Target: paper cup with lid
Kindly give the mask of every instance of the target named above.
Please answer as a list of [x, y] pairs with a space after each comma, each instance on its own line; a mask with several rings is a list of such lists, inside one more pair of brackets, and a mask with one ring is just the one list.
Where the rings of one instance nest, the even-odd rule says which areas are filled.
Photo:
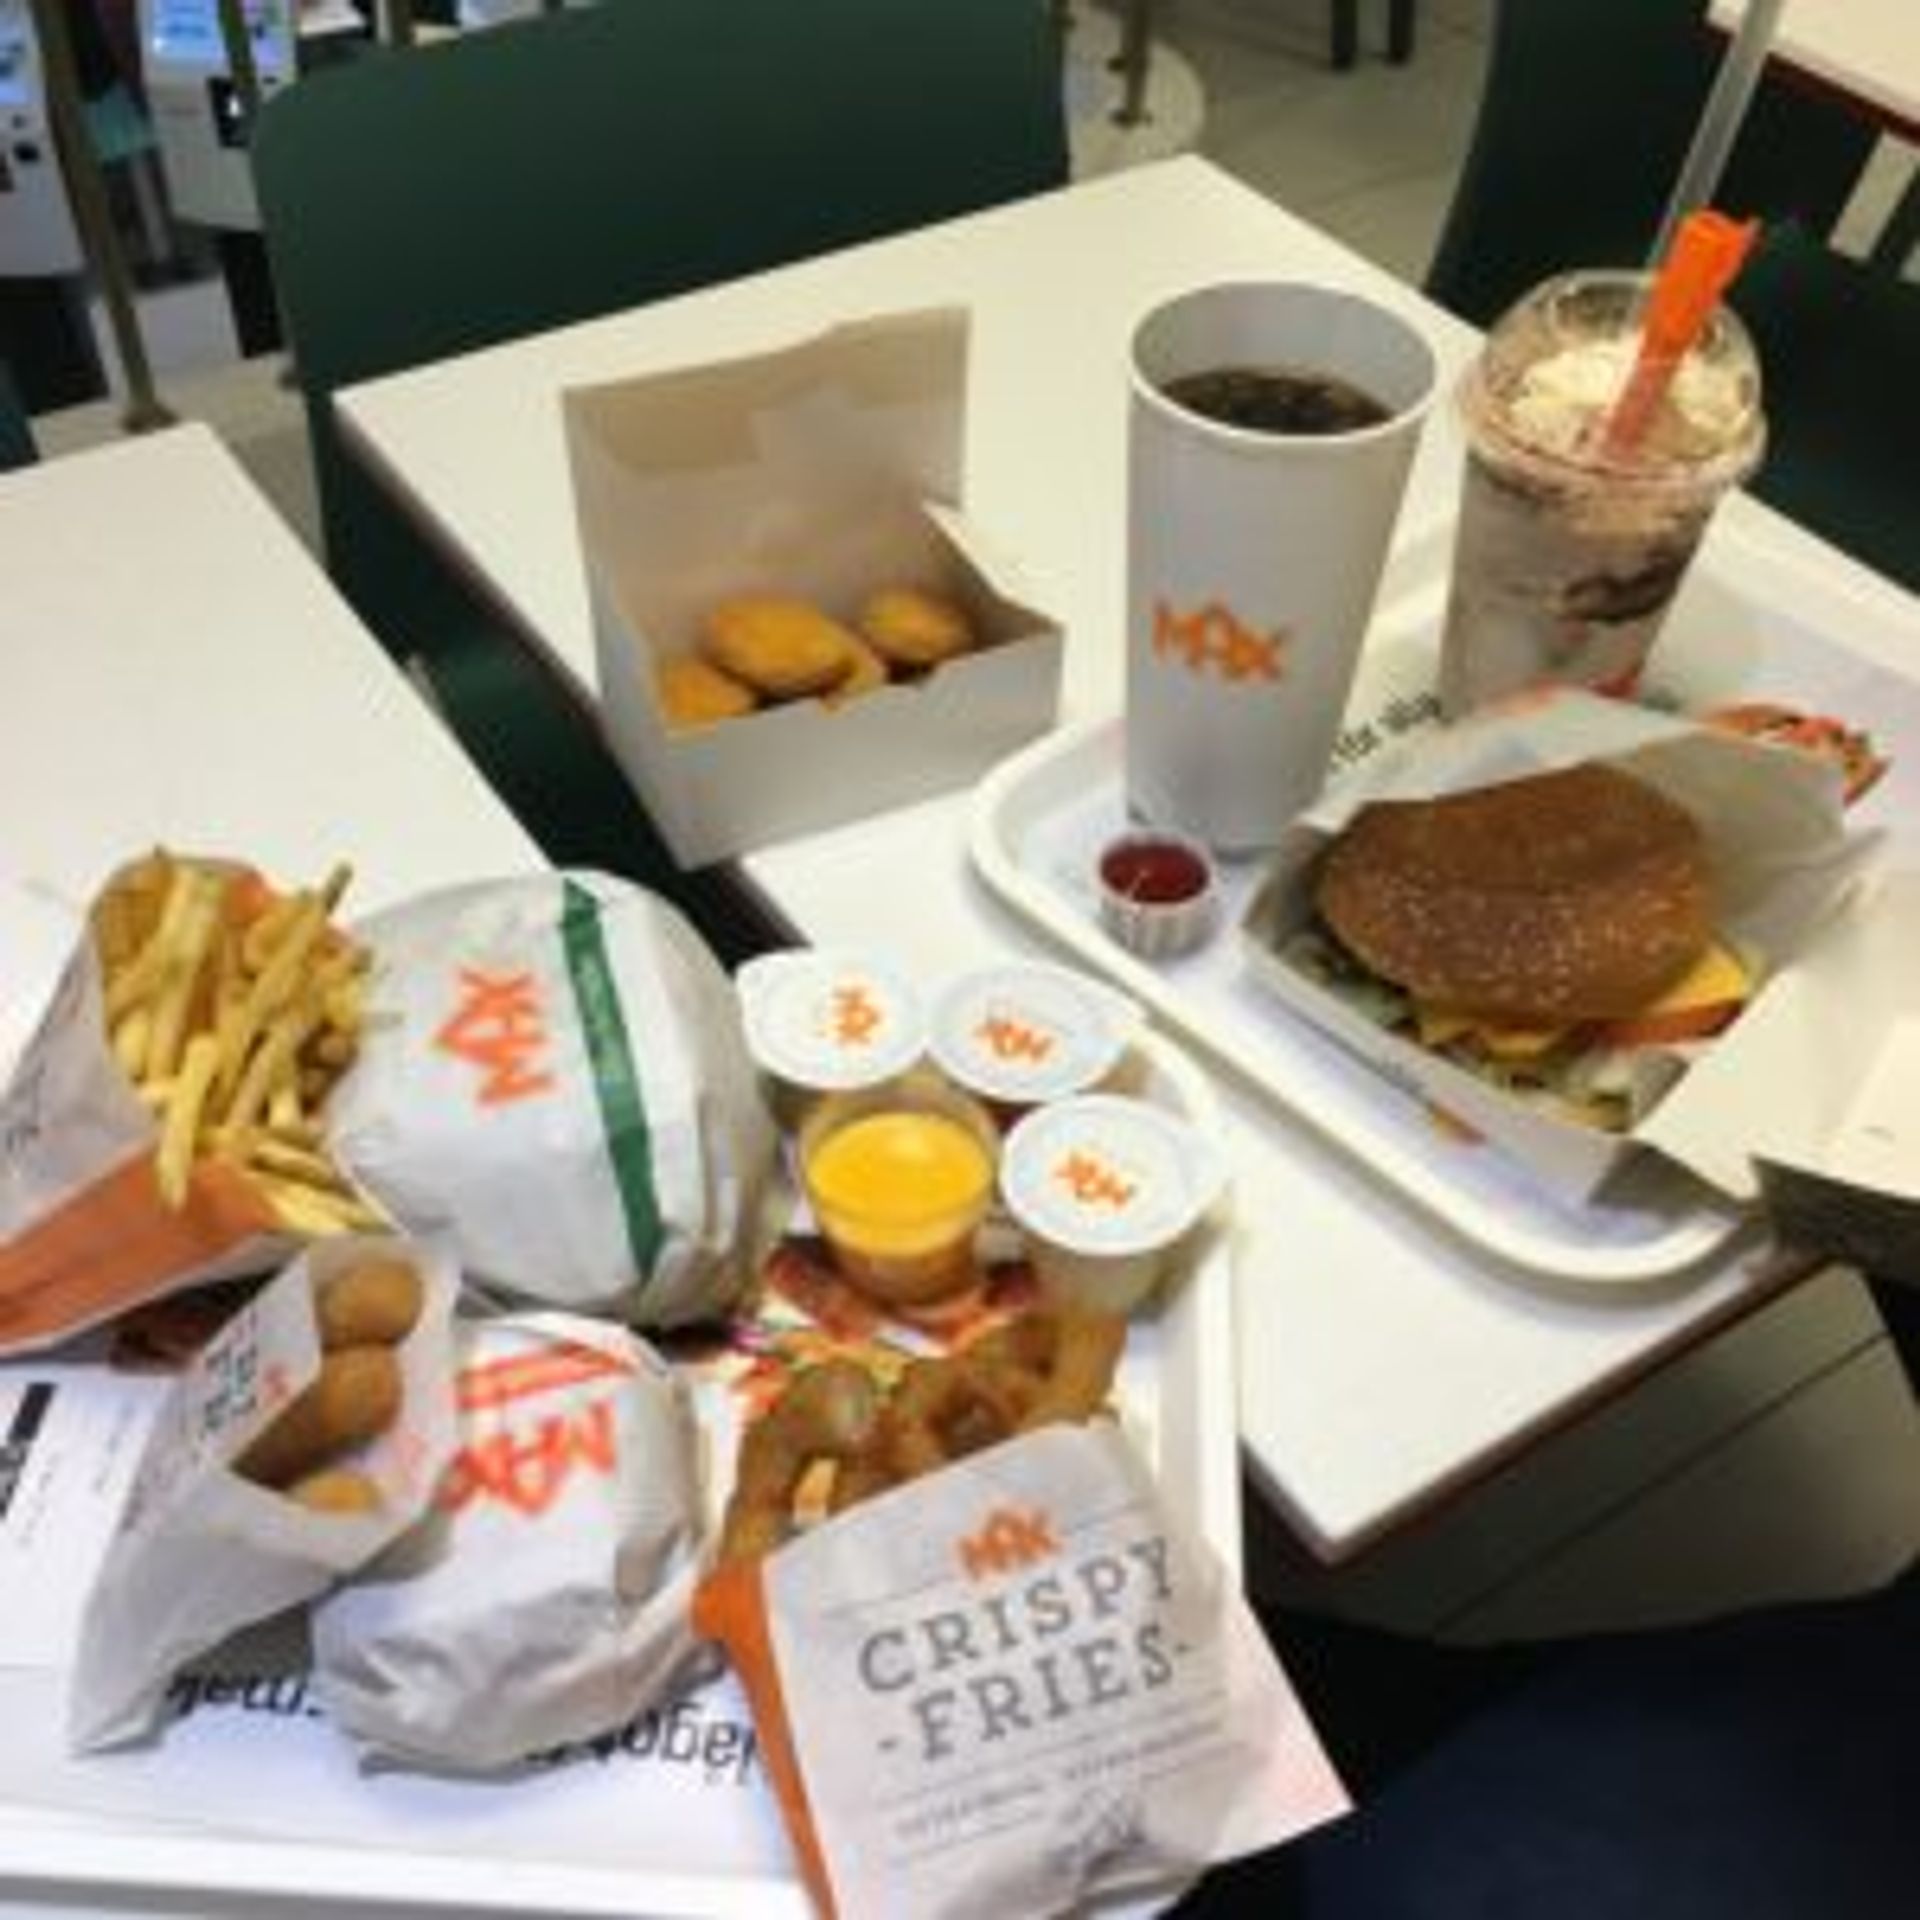
[[1008, 1122], [1032, 1108], [1097, 1088], [1111, 1078], [1144, 1021], [1136, 1002], [1082, 973], [1039, 962], [1011, 960], [972, 969], [949, 980], [934, 997], [928, 1024], [929, 1051], [947, 1078], [985, 1101]]
[[771, 1080], [790, 1123], [818, 1096], [880, 1086], [909, 1072], [921, 1061], [926, 1045], [926, 1018], [920, 995], [904, 970], [882, 955], [842, 950], [795, 949], [761, 956], [745, 963], [735, 974], [747, 1047], [762, 1072]]
[[1218, 1146], [1191, 1122], [1155, 1104], [1126, 1096], [1094, 1093], [1039, 1108], [1018, 1123], [1006, 1137], [1001, 1160], [1001, 1193], [1008, 1212], [1024, 1233], [1041, 1288], [1053, 1297], [1114, 1312], [1130, 1313], [1151, 1295], [1190, 1236], [1217, 1203], [1226, 1185], [1226, 1163]]

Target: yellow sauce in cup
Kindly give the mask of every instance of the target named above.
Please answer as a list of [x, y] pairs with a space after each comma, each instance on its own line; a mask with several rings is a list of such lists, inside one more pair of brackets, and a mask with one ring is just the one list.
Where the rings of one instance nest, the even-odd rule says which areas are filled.
[[906, 1105], [861, 1113], [819, 1131], [803, 1147], [804, 1177], [818, 1222], [851, 1279], [881, 1300], [910, 1304], [932, 1300], [965, 1287], [973, 1278], [972, 1238], [990, 1206], [994, 1181], [994, 1157], [975, 1129], [947, 1113]]

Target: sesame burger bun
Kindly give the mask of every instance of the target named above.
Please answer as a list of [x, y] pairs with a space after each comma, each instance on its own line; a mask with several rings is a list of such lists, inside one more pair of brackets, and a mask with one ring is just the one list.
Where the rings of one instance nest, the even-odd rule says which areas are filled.
[[1363, 807], [1323, 857], [1315, 903], [1333, 934], [1370, 970], [1425, 1003], [1524, 1027], [1624, 1018], [1655, 997], [1703, 953], [1713, 934], [1705, 844], [1691, 815], [1652, 787], [1608, 766], [1586, 765], [1424, 802], [1376, 802]]

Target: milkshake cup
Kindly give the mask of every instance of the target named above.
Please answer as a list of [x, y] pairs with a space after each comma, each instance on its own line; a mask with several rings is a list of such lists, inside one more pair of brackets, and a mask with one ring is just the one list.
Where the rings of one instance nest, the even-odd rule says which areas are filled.
[[1724, 305], [1714, 308], [1630, 442], [1608, 429], [1635, 369], [1652, 276], [1590, 270], [1560, 276], [1529, 293], [1497, 323], [1458, 392], [1468, 448], [1441, 662], [1440, 701], [1448, 718], [1533, 684], [1571, 684], [1622, 697], [1635, 692], [1646, 657], [1719, 499], [1755, 469], [1764, 441], [1758, 367], [1747, 331]]

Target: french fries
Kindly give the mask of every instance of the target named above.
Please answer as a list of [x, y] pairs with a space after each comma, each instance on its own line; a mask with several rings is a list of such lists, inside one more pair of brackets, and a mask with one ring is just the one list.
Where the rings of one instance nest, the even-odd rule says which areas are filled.
[[331, 922], [351, 875], [341, 864], [318, 887], [280, 894], [248, 872], [156, 851], [119, 874], [93, 907], [92, 928], [103, 976], [104, 1008], [113, 1056], [160, 1128], [154, 1166], [159, 1193], [169, 1207], [184, 1205], [194, 1165], [218, 1159], [240, 1170], [289, 1231], [312, 1236], [381, 1227], [386, 1222], [362, 1201], [324, 1152], [318, 1115], [327, 1095], [358, 1055], [368, 954]]

